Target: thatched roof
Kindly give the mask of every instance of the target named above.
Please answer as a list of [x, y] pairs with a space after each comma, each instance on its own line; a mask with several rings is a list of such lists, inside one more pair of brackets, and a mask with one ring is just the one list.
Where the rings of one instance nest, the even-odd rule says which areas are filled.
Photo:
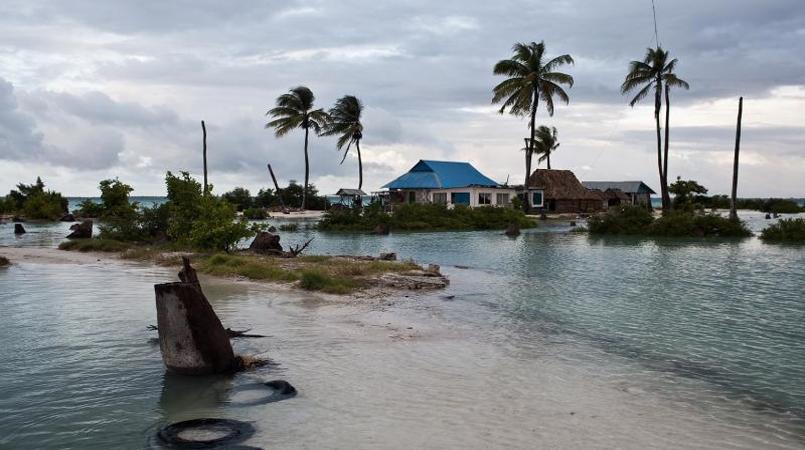
[[595, 194], [600, 196], [602, 199], [607, 200], [616, 199], [622, 201], [629, 201], [630, 197], [619, 189], [607, 189], [603, 191], [596, 189], [591, 189], [590, 191]]
[[544, 195], [546, 199], [600, 200], [601, 198], [584, 187], [572, 172], [568, 170], [559, 170], [537, 169], [531, 175], [528, 180], [528, 186], [540, 188], [544, 189]]

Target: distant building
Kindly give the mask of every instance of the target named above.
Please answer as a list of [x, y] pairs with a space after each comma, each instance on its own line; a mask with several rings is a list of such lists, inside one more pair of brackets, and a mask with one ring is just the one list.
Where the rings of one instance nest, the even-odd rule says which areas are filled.
[[433, 203], [449, 205], [466, 205], [471, 207], [482, 206], [509, 206], [516, 190], [512, 187], [502, 185], [484, 175], [468, 162], [421, 160], [406, 173], [383, 186], [388, 189], [391, 203]]
[[[533, 197], [532, 206], [537, 208], [537, 196], [542, 202], [542, 211], [549, 213], [592, 213], [604, 210], [607, 202], [601, 194], [590, 191], [581, 183], [571, 171], [567, 170], [536, 169], [531, 175], [528, 180], [529, 197]], [[541, 191], [540, 195], [533, 191]]]
[[656, 193], [650, 187], [641, 181], [586, 181], [582, 184], [587, 188], [604, 192], [608, 190], [618, 190], [625, 194], [628, 198], [628, 203], [635, 205], [644, 205], [649, 208], [651, 204], [651, 195]]

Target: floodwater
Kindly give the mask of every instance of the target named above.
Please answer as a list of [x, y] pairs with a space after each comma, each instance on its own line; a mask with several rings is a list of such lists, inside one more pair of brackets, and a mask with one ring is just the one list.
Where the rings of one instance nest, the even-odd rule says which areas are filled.
[[[292, 244], [313, 237], [311, 253], [372, 254], [390, 250], [419, 262], [441, 264], [452, 285], [445, 291], [343, 301], [259, 284], [204, 278], [202, 286], [225, 326], [266, 334], [267, 338], [235, 340], [236, 352], [271, 357], [273, 365], [232, 377], [187, 378], [166, 375], [149, 324], [156, 323], [153, 284], [175, 280], [175, 270], [106, 259], [75, 264], [22, 260], [0, 272], [0, 448], [61, 449], [153, 448], [153, 433], [163, 424], [204, 416], [250, 421], [258, 431], [243, 446], [275, 448], [805, 448], [805, 247], [762, 244], [759, 240], [645, 240], [630, 238], [596, 238], [570, 233], [562, 224], [528, 232], [513, 240], [496, 232], [402, 233], [384, 237], [349, 234], [326, 234], [307, 229], [283, 234], [283, 243]], [[236, 405], [247, 396], [236, 387], [283, 378], [299, 389], [297, 398], [258, 406]], [[16, 240], [7, 225], [0, 225], [0, 246], [54, 247], [61, 240], [67, 225], [26, 225], [30, 233]], [[763, 217], [745, 217], [755, 229]]]

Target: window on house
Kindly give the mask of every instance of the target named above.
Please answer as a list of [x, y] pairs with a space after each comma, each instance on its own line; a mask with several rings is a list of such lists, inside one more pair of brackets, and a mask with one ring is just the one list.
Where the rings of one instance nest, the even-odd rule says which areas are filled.
[[540, 207], [543, 206], [543, 194], [540, 190], [540, 192], [533, 192], [532, 195], [532, 206], [536, 207]]
[[496, 204], [501, 206], [510, 204], [510, 195], [507, 193], [499, 193], [497, 194], [496, 195]]
[[451, 203], [455, 205], [470, 205], [470, 192], [452, 192], [451, 195]]
[[447, 193], [441, 192], [439, 193], [433, 193], [432, 195], [433, 203], [440, 204], [447, 204]]
[[478, 204], [481, 205], [490, 205], [491, 203], [491, 193], [479, 193]]

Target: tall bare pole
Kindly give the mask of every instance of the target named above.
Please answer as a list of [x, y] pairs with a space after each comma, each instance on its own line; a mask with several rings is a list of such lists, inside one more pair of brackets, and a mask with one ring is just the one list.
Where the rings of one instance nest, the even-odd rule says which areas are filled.
[[271, 164], [267, 164], [268, 169], [271, 177], [275, 186], [275, 191], [280, 202], [282, 208], [285, 209], [285, 205], [281, 195], [280, 194], [280, 189], [276, 178], [272, 169]]
[[739, 156], [741, 133], [742, 112], [743, 102], [743, 97], [739, 97], [739, 104], [737, 120], [736, 136], [734, 156], [733, 175], [730, 208], [730, 219], [737, 220], [737, 190], [738, 178]]
[[205, 195], [208, 193], [208, 187], [207, 164], [207, 145], [206, 140], [207, 136], [205, 123], [202, 119], [201, 124], [203, 135], [203, 174], [204, 176], [203, 191]]

